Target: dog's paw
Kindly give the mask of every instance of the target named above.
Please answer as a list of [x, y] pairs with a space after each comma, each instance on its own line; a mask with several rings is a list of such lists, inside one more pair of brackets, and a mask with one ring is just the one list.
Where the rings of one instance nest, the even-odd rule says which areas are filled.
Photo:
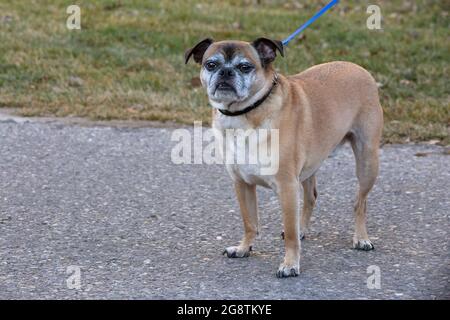
[[[304, 232], [300, 232], [299, 237], [300, 240], [303, 240], [305, 238], [305, 234]], [[280, 235], [282, 240], [284, 240], [285, 236], [285, 234], [283, 230]]]
[[299, 274], [299, 265], [290, 265], [283, 263], [282, 263], [279, 268], [276, 274], [277, 278], [293, 277], [297, 277]]
[[374, 246], [370, 240], [358, 240], [354, 239], [353, 244], [353, 248], [357, 250], [361, 250], [366, 251], [374, 250]]
[[223, 251], [223, 255], [227, 255], [228, 258], [244, 258], [249, 256], [250, 255], [250, 251], [252, 251], [252, 247], [250, 247], [247, 249], [243, 248], [239, 246], [231, 246], [233, 247], [228, 247]]

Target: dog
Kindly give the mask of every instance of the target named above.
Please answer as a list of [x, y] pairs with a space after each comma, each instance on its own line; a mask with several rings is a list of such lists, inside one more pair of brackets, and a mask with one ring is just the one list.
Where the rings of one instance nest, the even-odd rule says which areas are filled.
[[[316, 65], [298, 74], [286, 76], [276, 73], [273, 63], [278, 54], [285, 56], [282, 42], [265, 38], [259, 38], [252, 42], [236, 41], [215, 41], [207, 37], [185, 52], [185, 64], [192, 58], [201, 66], [200, 79], [213, 109], [213, 127], [215, 131], [223, 133], [228, 129], [250, 129], [267, 128], [279, 130], [278, 171], [271, 175], [262, 175], [243, 164], [227, 164], [227, 170], [232, 178], [244, 225], [244, 236], [239, 245], [226, 248], [224, 254], [231, 258], [248, 257], [259, 230], [257, 206], [256, 186], [260, 185], [274, 189], [281, 204], [284, 232], [285, 256], [276, 273], [279, 278], [299, 276], [301, 240], [306, 234], [317, 197], [315, 174], [324, 160], [340, 145], [349, 140], [355, 156], [357, 177], [359, 186], [354, 207], [355, 225], [353, 248], [367, 251], [374, 249], [366, 231], [366, 207], [368, 193], [372, 188], [378, 175], [379, 159], [378, 154], [383, 124], [383, 113], [375, 80], [364, 68], [350, 62], [338, 61]], [[300, 184], [303, 188], [303, 208], [300, 214]]]

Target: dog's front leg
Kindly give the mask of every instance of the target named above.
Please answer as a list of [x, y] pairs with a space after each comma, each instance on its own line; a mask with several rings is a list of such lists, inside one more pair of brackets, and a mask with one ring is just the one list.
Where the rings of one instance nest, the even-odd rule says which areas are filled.
[[235, 258], [248, 257], [257, 234], [258, 234], [258, 214], [257, 210], [256, 185], [250, 185], [242, 181], [235, 181], [235, 190], [238, 200], [243, 221], [245, 234], [241, 242], [238, 246], [227, 247], [224, 252], [229, 258]]
[[298, 276], [300, 267], [300, 253], [299, 226], [299, 183], [297, 179], [294, 178], [290, 180], [278, 183], [278, 193], [282, 210], [284, 229], [285, 253], [285, 257], [283, 262], [280, 266], [277, 273], [277, 277], [281, 278], [284, 277]]

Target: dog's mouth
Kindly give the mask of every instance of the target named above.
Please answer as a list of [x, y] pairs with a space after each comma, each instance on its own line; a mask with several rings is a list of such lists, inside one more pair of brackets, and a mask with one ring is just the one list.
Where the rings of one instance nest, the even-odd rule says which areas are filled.
[[216, 87], [214, 93], [218, 91], [228, 91], [236, 93], [236, 91], [234, 87], [228, 83], [226, 82], [219, 82]]

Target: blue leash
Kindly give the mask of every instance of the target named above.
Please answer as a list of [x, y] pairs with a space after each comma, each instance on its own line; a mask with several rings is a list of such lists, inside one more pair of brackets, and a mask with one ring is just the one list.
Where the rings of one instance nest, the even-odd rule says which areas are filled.
[[321, 16], [328, 10], [334, 6], [335, 5], [339, 3], [339, 0], [333, 0], [324, 7], [319, 11], [304, 24], [297, 29], [297, 30], [282, 41], [283, 46], [287, 46], [288, 43], [305, 29], [316, 20]]

